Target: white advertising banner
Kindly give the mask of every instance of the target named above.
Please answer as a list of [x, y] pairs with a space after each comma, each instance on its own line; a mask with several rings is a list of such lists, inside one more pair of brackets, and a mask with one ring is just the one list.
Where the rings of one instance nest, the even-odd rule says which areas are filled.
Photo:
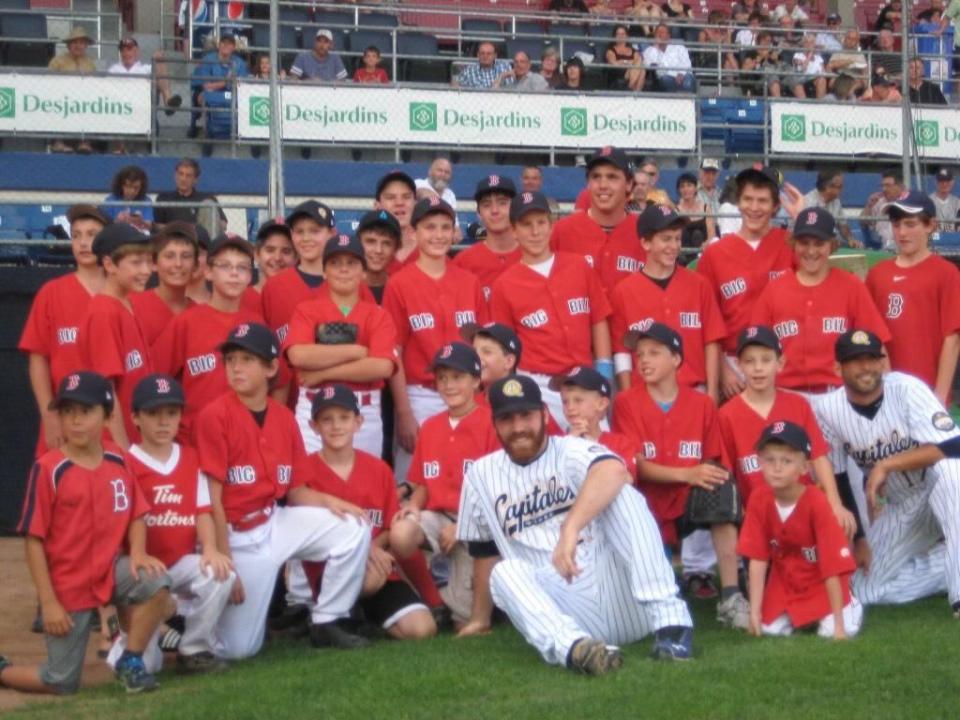
[[955, 162], [960, 158], [960, 112], [952, 109], [935, 109], [914, 107], [912, 111], [916, 144], [916, 152], [922, 158], [945, 159]]
[[[427, 143], [441, 145], [525, 146], [575, 148], [614, 145], [626, 148], [692, 150], [697, 144], [695, 100], [642, 96], [593, 96], [469, 91], [310, 85], [293, 83], [281, 85], [282, 129], [284, 140]], [[267, 84], [241, 81], [238, 88], [238, 131], [241, 138], [268, 139], [272, 111]]]
[[0, 73], [0, 131], [59, 133], [70, 134], [149, 135], [151, 131], [151, 78], [143, 77]]

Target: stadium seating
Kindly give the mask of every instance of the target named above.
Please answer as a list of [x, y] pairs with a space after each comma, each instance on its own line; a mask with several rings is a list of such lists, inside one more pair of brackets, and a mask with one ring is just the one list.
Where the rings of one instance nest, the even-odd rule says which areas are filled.
[[394, 53], [393, 48], [393, 39], [391, 33], [386, 31], [370, 30], [363, 29], [352, 32], [348, 37], [349, 50], [351, 54], [355, 54], [354, 63], [354, 67], [358, 66], [360, 61], [360, 56], [365, 49], [370, 46], [376, 46], [380, 51], [382, 56], [385, 60], [392, 57]]
[[54, 41], [48, 39], [47, 20], [45, 15], [30, 13], [3, 13], [0, 17], [0, 34], [5, 40], [0, 48], [0, 56], [5, 66], [45, 67], [54, 54]]
[[450, 79], [449, 63], [445, 60], [438, 57], [439, 53], [437, 38], [426, 33], [403, 33], [397, 35], [397, 51], [400, 56], [422, 56], [422, 57], [400, 60], [398, 68], [401, 80], [409, 82], [429, 82], [448, 83]]
[[399, 26], [399, 19], [397, 15], [388, 13], [376, 12], [360, 13], [357, 22], [357, 26], [361, 28], [393, 28]]

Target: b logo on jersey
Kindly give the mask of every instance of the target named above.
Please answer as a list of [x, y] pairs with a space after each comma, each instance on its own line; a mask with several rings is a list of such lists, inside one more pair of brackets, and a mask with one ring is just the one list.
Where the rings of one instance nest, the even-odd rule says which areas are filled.
[[589, 254], [587, 254], [583, 256], [587, 263], [590, 267], [594, 267], [595, 265], [594, 257]]
[[126, 485], [123, 479], [118, 478], [110, 481], [114, 497], [114, 503], [113, 512], [118, 513], [127, 511], [130, 507], [130, 501], [126, 489]]
[[681, 328], [701, 328], [701, 323], [699, 312], [681, 312], [679, 315], [679, 323]]
[[678, 457], [682, 459], [700, 459], [702, 456], [702, 442], [698, 441], [680, 441], [679, 448]]
[[903, 295], [899, 293], [890, 293], [888, 296], [888, 304], [886, 312], [886, 319], [896, 319], [900, 317], [903, 311], [904, 301]]
[[69, 344], [76, 344], [78, 333], [78, 328], [74, 327], [66, 327], [64, 328], [58, 328], [57, 332], [58, 344], [62, 345]]
[[645, 459], [650, 460], [656, 458], [656, 445], [652, 442], [644, 442], [642, 449]]
[[842, 334], [846, 332], [846, 328], [847, 322], [845, 317], [824, 317], [822, 324], [822, 332], [825, 334]]
[[423, 477], [426, 479], [434, 479], [440, 477], [440, 465], [438, 461], [429, 461], [423, 463]]
[[528, 328], [536, 328], [541, 327], [547, 324], [549, 320], [546, 310], [542, 309], [538, 309], [533, 312], [523, 316], [520, 320], [521, 325]]
[[794, 320], [786, 320], [774, 325], [773, 329], [778, 338], [782, 339], [786, 337], [795, 336], [799, 334], [799, 324]]
[[409, 316], [409, 322], [412, 330], [416, 332], [434, 328], [435, 324], [434, 318], [431, 313], [419, 313], [414, 315]]
[[815, 545], [808, 547], [801, 547], [801, 554], [804, 558], [806, 560], [811, 563], [817, 563], [817, 554]]
[[510, 537], [528, 528], [543, 524], [553, 517], [568, 512], [574, 503], [576, 495], [573, 489], [565, 485], [560, 485], [557, 477], [551, 477], [543, 489], [538, 482], [531, 492], [512, 503], [506, 494], [499, 495], [495, 502], [495, 511], [499, 517], [504, 535]]
[[217, 364], [216, 355], [212, 353], [207, 354], [192, 358], [186, 359], [186, 366], [189, 374], [193, 377], [216, 370]]
[[588, 298], [572, 298], [567, 301], [569, 311], [571, 315], [584, 314], [590, 314], [590, 303]]
[[461, 328], [467, 325], [476, 323], [476, 313], [472, 310], [464, 310], [460, 311], [455, 311], [454, 315], [455, 323], [458, 328]]
[[127, 353], [125, 360], [125, 368], [126, 372], [129, 372], [143, 366], [143, 358], [139, 350], [135, 349]]
[[290, 484], [292, 476], [292, 465], [277, 465], [277, 483], [281, 485], [286, 485]]
[[739, 277], [725, 283], [721, 284], [720, 288], [722, 296], [726, 299], [730, 299], [738, 295], [746, 292], [747, 287], [745, 279], [741, 277]]
[[228, 468], [227, 477], [227, 483], [231, 485], [239, 485], [252, 484], [256, 482], [256, 472], [252, 465], [242, 465], [240, 466], [232, 466]]

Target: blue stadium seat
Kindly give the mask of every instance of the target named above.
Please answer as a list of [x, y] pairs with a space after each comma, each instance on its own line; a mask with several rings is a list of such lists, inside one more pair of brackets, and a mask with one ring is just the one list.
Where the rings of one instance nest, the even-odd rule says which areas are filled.
[[305, 6], [290, 6], [280, 5], [278, 18], [283, 23], [294, 23], [298, 26], [309, 24], [313, 22], [312, 14], [309, 8]]
[[397, 15], [389, 13], [379, 12], [371, 12], [367, 13], [361, 12], [358, 16], [357, 26], [361, 28], [393, 28], [399, 26], [399, 21]]
[[[279, 48], [285, 55], [295, 51], [301, 45], [300, 40], [300, 34], [297, 28], [291, 25], [279, 25], [278, 32]], [[257, 24], [252, 26], [252, 43], [254, 47], [265, 51], [269, 46], [269, 24]], [[310, 47], [312, 48], [313, 38], [311, 34], [310, 39]]]
[[945, 232], [941, 231], [935, 235], [933, 244], [936, 249], [960, 250], [960, 232]]
[[[400, 56], [407, 56], [414, 55], [423, 57], [410, 59], [402, 58], [398, 64], [399, 79], [408, 82], [426, 82], [449, 83], [449, 63], [439, 57], [438, 42], [436, 36], [425, 33], [404, 33], [397, 34], [397, 51]], [[437, 59], [426, 59], [428, 57]]]
[[314, 12], [314, 22], [318, 27], [323, 27], [333, 30], [340, 29], [341, 31], [352, 29], [356, 27], [354, 12], [320, 11]]
[[766, 105], [760, 101], [753, 99], [734, 99], [723, 107], [723, 119], [729, 127], [724, 131], [725, 152], [733, 154], [762, 153], [764, 146], [764, 129], [760, 127], [735, 127], [739, 125], [762, 125], [764, 120]]
[[599, 59], [596, 57], [597, 51], [593, 45], [586, 40], [578, 40], [574, 39], [560, 38], [560, 49], [561, 55], [564, 59], [568, 59], [578, 53], [582, 53], [594, 56], [594, 61]]
[[528, 37], [519, 37], [506, 40], [507, 44], [506, 57], [511, 60], [516, 53], [522, 51], [526, 53], [531, 60], [535, 62], [539, 61], [545, 47], [544, 40], [540, 38]]
[[30, 10], [30, 0], [0, 0], [0, 10]]
[[495, 36], [500, 36], [503, 32], [503, 26], [499, 20], [478, 18], [464, 18], [461, 22], [461, 31], [466, 34], [489, 34]]
[[353, 53], [362, 53], [366, 47], [375, 46], [379, 49], [383, 57], [393, 56], [393, 42], [391, 33], [385, 31], [369, 30], [358, 30], [351, 33], [348, 38], [349, 50]]
[[575, 37], [586, 37], [588, 34], [587, 26], [577, 23], [552, 23], [550, 34], [554, 36]]
[[0, 48], [0, 56], [4, 65], [28, 67], [45, 67], [53, 56], [55, 45], [48, 37], [46, 16], [38, 13], [6, 13], [0, 16], [0, 36], [18, 39], [14, 41], [5, 41]]
[[542, 23], [535, 21], [525, 21], [517, 20], [513, 29], [510, 23], [506, 23], [505, 28], [506, 32], [514, 32], [519, 35], [535, 35], [542, 36], [549, 33], [549, 23]]
[[[736, 101], [726, 98], [708, 98], [701, 100], [700, 104], [701, 122], [706, 123], [719, 125], [725, 123], [728, 107]], [[721, 127], [703, 127], [701, 130], [701, 140], [707, 140], [720, 141], [724, 139], [724, 129]]]

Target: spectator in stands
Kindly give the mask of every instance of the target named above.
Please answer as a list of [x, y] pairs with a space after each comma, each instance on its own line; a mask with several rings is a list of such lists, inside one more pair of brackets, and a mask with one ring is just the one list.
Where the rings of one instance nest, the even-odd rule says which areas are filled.
[[894, 105], [899, 104], [902, 100], [902, 96], [899, 91], [885, 75], [878, 75], [873, 78], [871, 85], [859, 98], [861, 102], [868, 102]]
[[655, 204], [673, 207], [673, 202], [666, 191], [657, 187], [659, 177], [659, 164], [652, 158], [644, 158], [639, 167], [641, 171], [647, 174], [649, 181], [646, 197], [647, 201]]
[[908, 62], [909, 82], [909, 95], [911, 103], [924, 104], [946, 105], [947, 101], [938, 85], [924, 79], [924, 63], [922, 59], [914, 57]]
[[717, 231], [719, 237], [738, 232], [742, 224], [742, 219], [737, 201], [737, 185], [734, 177], [730, 177], [721, 191], [719, 211], [717, 219]]
[[297, 80], [312, 80], [324, 82], [333, 82], [346, 80], [348, 75], [339, 54], [332, 52], [333, 44], [333, 34], [329, 29], [321, 28], [316, 31], [313, 50], [299, 53], [295, 58], [289, 72], [291, 78]]
[[[452, 163], [447, 157], [436, 157], [428, 168], [427, 178], [416, 178], [415, 183], [417, 200], [428, 198], [433, 195], [438, 196], [456, 212], [457, 206], [457, 198], [450, 184], [452, 179]], [[458, 243], [462, 237], [459, 222], [459, 218], [455, 218], [455, 236]]]
[[[694, 19], [694, 15], [690, 5], [679, 0], [667, 0], [660, 5], [665, 18], [671, 22], [672, 28], [669, 32], [673, 38], [680, 40], [688, 37], [681, 25]], [[696, 30], [692, 35], [696, 37]], [[653, 35], [656, 36], [656, 29]]]
[[[853, 77], [859, 90], [865, 86], [868, 69], [867, 58], [860, 49], [860, 35], [858, 29], [850, 28], [844, 35], [841, 50], [832, 54], [826, 68], [829, 72]], [[833, 80], [828, 84], [833, 87]]]
[[817, 48], [827, 54], [833, 53], [841, 50], [843, 46], [839, 37], [840, 34], [839, 29], [842, 19], [839, 14], [833, 13], [826, 18], [827, 28], [818, 32], [816, 36], [816, 44]]
[[[802, 40], [802, 36], [798, 29], [798, 24], [791, 15], [785, 15], [777, 21], [779, 28], [776, 45], [783, 51], [787, 51], [794, 48], [798, 48]], [[789, 61], [789, 55], [782, 58], [785, 62]]]
[[153, 67], [156, 67], [156, 87], [162, 101], [166, 108], [165, 112], [168, 116], [174, 114], [174, 109], [181, 106], [182, 102], [180, 95], [172, 94], [170, 82], [170, 75], [162, 52], [158, 50], [153, 56], [153, 65], [141, 61], [140, 50], [137, 40], [132, 36], [128, 36], [121, 39], [118, 47], [119, 61], [111, 65], [108, 70], [110, 74], [134, 76], [152, 76]]
[[719, 209], [721, 192], [717, 182], [719, 176], [720, 166], [720, 161], [715, 158], [705, 157], [701, 160], [699, 175], [698, 197], [708, 205], [711, 214], [715, 216]]
[[528, 165], [523, 168], [521, 175], [521, 187], [523, 192], [542, 192], [543, 182], [543, 177], [542, 170], [537, 165]]
[[588, 13], [589, 9], [583, 0], [551, 0], [548, 7], [548, 11], [564, 13]]
[[381, 53], [378, 47], [372, 45], [365, 48], [362, 55], [361, 62], [361, 66], [356, 69], [352, 78], [354, 83], [371, 84], [388, 84], [390, 80], [384, 68], [380, 66], [381, 58]]
[[825, 169], [818, 173], [815, 188], [804, 195], [804, 207], [817, 208], [825, 208], [835, 219], [838, 231], [848, 247], [862, 247], [862, 245], [853, 235], [849, 225], [845, 218], [840, 198], [844, 185], [844, 177], [842, 172], [836, 169]]
[[710, 216], [710, 208], [708, 203], [699, 197], [697, 177], [691, 173], [682, 173], [676, 181], [677, 197], [676, 210], [686, 216], [688, 221], [684, 227], [681, 237], [681, 243], [683, 247], [700, 249], [707, 241], [716, 237], [716, 228], [714, 218]]
[[628, 29], [626, 25], [616, 25], [613, 31], [613, 41], [607, 45], [604, 57], [607, 64], [614, 67], [607, 70], [608, 81], [607, 85], [609, 89], [639, 91], [643, 89], [646, 75], [643, 65], [641, 54], [629, 41]]
[[600, 17], [612, 17], [618, 15], [618, 10], [611, 5], [609, 0], [595, 0], [594, 4], [589, 9], [589, 14]]
[[632, 21], [631, 30], [631, 35], [647, 38], [652, 37], [656, 26], [665, 15], [660, 7], [651, 0], [633, 0], [631, 7], [627, 8], [624, 14]]
[[754, 11], [748, 18], [746, 27], [739, 30], [735, 36], [735, 43], [739, 46], [746, 48], [752, 48], [756, 43], [756, 39], [763, 22], [763, 15], [758, 11]]
[[153, 207], [123, 204], [134, 202], [138, 203], [151, 201], [147, 195], [148, 189], [148, 179], [144, 170], [138, 166], [131, 165], [122, 168], [115, 174], [111, 187], [111, 194], [105, 198], [105, 204], [102, 209], [105, 215], [110, 218], [113, 222], [130, 224], [145, 234], [149, 234], [154, 223]]
[[885, 28], [894, 29], [898, 28], [902, 18], [902, 4], [901, 0], [890, 0], [879, 12], [875, 24], [875, 30], [881, 31]]
[[841, 75], [835, 79], [831, 92], [824, 96], [823, 100], [834, 102], [854, 102], [858, 101], [855, 91], [858, 82], [853, 78], [847, 75]]
[[747, 18], [754, 13], [758, 12], [762, 15], [765, 23], [769, 18], [765, 5], [756, 0], [744, 0], [740, 2], [734, 2], [731, 7], [731, 16], [735, 21], [740, 22]]
[[547, 82], [549, 88], [554, 89], [560, 88], [563, 83], [563, 79], [560, 67], [560, 57], [558, 52], [552, 45], [545, 48], [541, 57], [540, 68], [540, 74]]
[[582, 61], [578, 57], [574, 56], [569, 59], [564, 66], [563, 73], [563, 83], [559, 88], [563, 90], [584, 90], [583, 84], [583, 77], [585, 69]]
[[937, 218], [940, 223], [940, 230], [946, 232], [954, 232], [957, 227], [957, 219], [960, 215], [960, 198], [952, 193], [955, 182], [953, 171], [945, 167], [941, 167], [936, 174], [936, 191], [929, 196], [936, 206]]
[[467, 88], [492, 88], [499, 77], [511, 69], [510, 64], [504, 60], [498, 60], [496, 48], [492, 42], [483, 41], [478, 44], [477, 51], [477, 62], [462, 69], [458, 76], [454, 78], [454, 85]]
[[541, 92], [549, 89], [549, 85], [542, 75], [531, 70], [531, 60], [525, 51], [520, 50], [514, 54], [513, 67], [500, 75], [494, 83], [494, 87], [523, 92]]
[[782, 93], [781, 85], [784, 68], [781, 59], [781, 51], [773, 45], [773, 35], [767, 30], [761, 30], [757, 35], [755, 48], [745, 53], [741, 61], [740, 83], [743, 94], [749, 96], [763, 96], [780, 97]]
[[894, 84], [898, 82], [903, 71], [901, 53], [895, 49], [895, 38], [893, 32], [889, 29], [882, 29], [876, 37], [876, 49], [872, 55], [873, 75], [885, 74]]
[[781, 4], [776, 6], [772, 14], [772, 19], [778, 21], [785, 16], [790, 16], [794, 21], [802, 23], [810, 19], [808, 14], [801, 8], [796, 0], [786, 0]]
[[[226, 230], [227, 224], [226, 216], [220, 208], [216, 196], [210, 193], [199, 191], [195, 189], [201, 173], [199, 164], [193, 158], [183, 158], [176, 164], [174, 178], [175, 190], [171, 192], [159, 192], [155, 200], [154, 218], [158, 232], [165, 224], [176, 221], [183, 221], [196, 224], [200, 207], [204, 205], [214, 205], [218, 212], [221, 232]], [[169, 203], [174, 203], [174, 205], [163, 206]]]
[[722, 11], [714, 10], [708, 13], [706, 26], [698, 32], [697, 41], [703, 48], [695, 52], [697, 67], [717, 69], [718, 62], [722, 63], [722, 69], [736, 72], [739, 68], [739, 62], [735, 53], [729, 50], [718, 53], [719, 47], [727, 47], [732, 44], [731, 33], [727, 17]]
[[[257, 55], [252, 67], [252, 76], [257, 79], [266, 80], [270, 79], [271, 63], [269, 53], [262, 53]], [[286, 72], [282, 67], [278, 69], [278, 78], [282, 79], [286, 78]]]
[[893, 237], [892, 226], [885, 214], [886, 206], [897, 199], [904, 191], [902, 176], [898, 170], [890, 169], [883, 172], [881, 179], [881, 190], [872, 194], [868, 199], [861, 213], [860, 220], [861, 226], [872, 239], [868, 239], [867, 243], [874, 247], [891, 251], [896, 249]]
[[822, 56], [816, 52], [815, 41], [815, 35], [808, 33], [803, 36], [801, 49], [793, 53], [791, 61], [794, 72], [786, 77], [784, 83], [789, 91], [797, 98], [815, 97], [821, 98], [827, 94], [827, 79], [823, 74], [825, 69]]
[[[213, 128], [225, 129], [229, 135], [230, 127], [229, 112], [232, 111], [234, 86], [237, 78], [249, 76], [248, 66], [236, 52], [236, 37], [231, 34], [223, 34], [218, 42], [217, 49], [204, 56], [200, 65], [194, 70], [192, 82], [195, 105], [202, 107], [215, 109], [216, 118], [209, 113], [204, 113], [206, 125], [206, 136], [214, 136]], [[196, 135], [196, 127], [192, 126], [192, 136]]]
[[650, 185], [650, 176], [641, 169], [636, 169], [633, 174], [634, 182], [631, 191], [631, 198], [626, 207], [627, 212], [639, 214], [647, 207], [653, 203], [648, 200], [648, 193]]
[[[66, 52], [58, 54], [49, 61], [48, 69], [54, 72], [75, 73], [87, 74], [96, 72], [96, 66], [94, 60], [87, 55], [87, 49], [93, 40], [82, 26], [75, 26], [64, 39], [67, 48]], [[85, 140], [80, 141], [74, 146], [58, 138], [50, 144], [50, 151], [58, 153], [71, 153], [76, 152], [87, 155], [93, 151], [89, 142]]]
[[644, 66], [655, 70], [658, 88], [664, 91], [671, 91], [692, 92], [694, 88], [694, 79], [691, 62], [687, 49], [683, 44], [671, 41], [670, 29], [663, 23], [656, 28], [654, 35], [655, 42], [646, 48], [643, 54]]

